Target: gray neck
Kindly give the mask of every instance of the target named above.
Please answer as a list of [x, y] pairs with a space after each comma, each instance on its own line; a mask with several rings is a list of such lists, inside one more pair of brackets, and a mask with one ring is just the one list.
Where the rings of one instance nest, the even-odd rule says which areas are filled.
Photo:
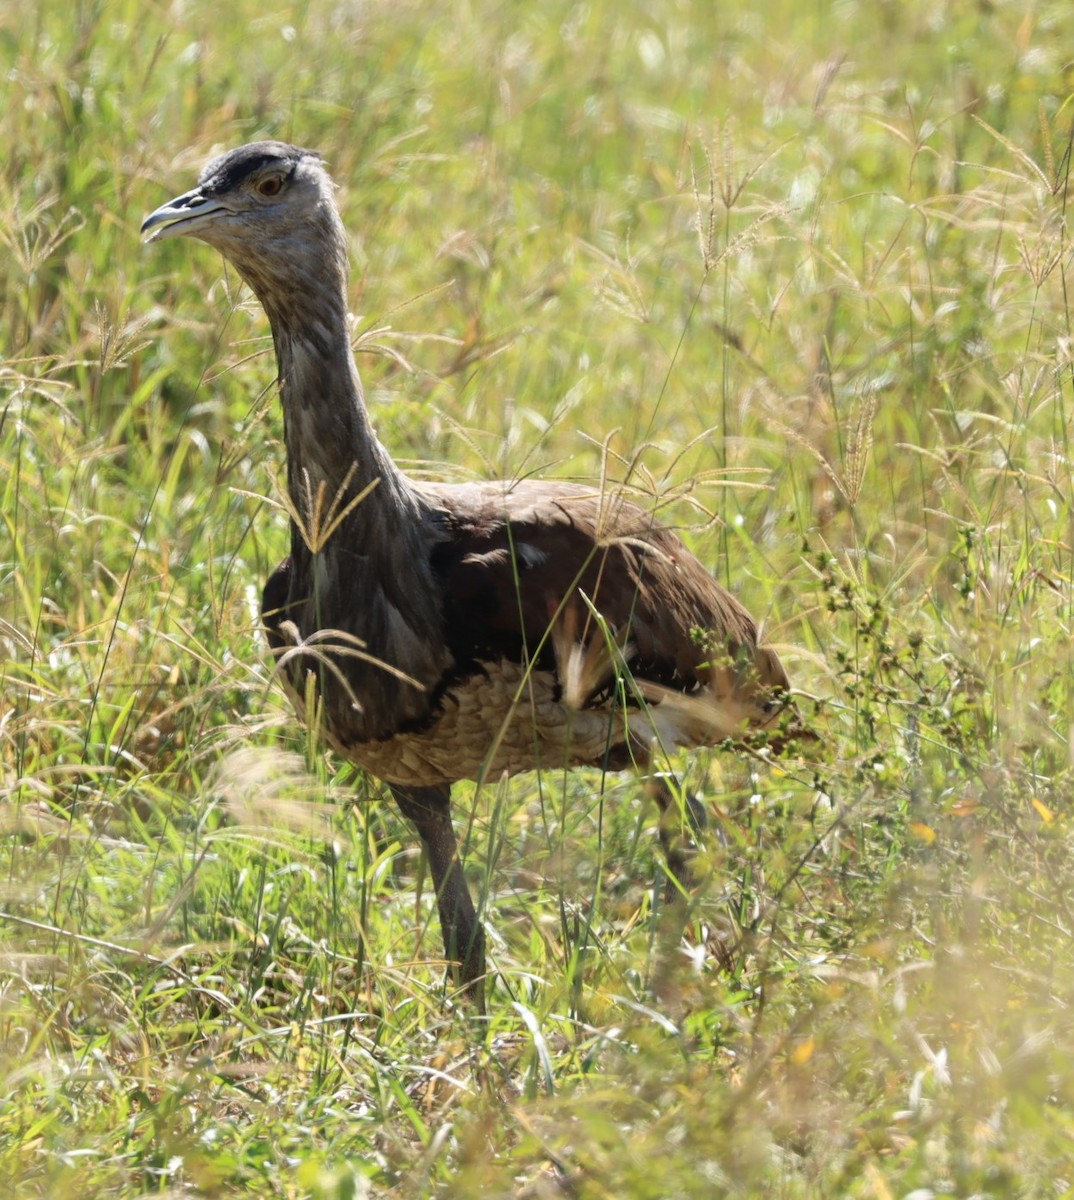
[[301, 523], [301, 537], [314, 551], [321, 546], [331, 524], [368, 488], [372, 488], [340, 523], [348, 544], [361, 554], [376, 551], [365, 543], [370, 538], [392, 538], [392, 528], [415, 514], [420, 502], [411, 486], [376, 439], [364, 402], [363, 392], [351, 350], [346, 301], [346, 251], [342, 228], [335, 218], [330, 236], [320, 243], [328, 246], [328, 254], [297, 254], [287, 290], [262, 285], [256, 271], [243, 272], [270, 318], [278, 366], [288, 466], [288, 490], [294, 518]]
[[[325, 177], [321, 204], [307, 207], [286, 236], [275, 237], [269, 251], [246, 238], [222, 245], [260, 301], [270, 320], [277, 357], [288, 466], [288, 490], [293, 510], [285, 619], [294, 623], [300, 641], [324, 634], [313, 657], [297, 659], [290, 673], [301, 691], [306, 670], [319, 658], [331, 666], [318, 674], [328, 725], [346, 745], [391, 736], [401, 724], [425, 720], [437, 682], [452, 663], [441, 626], [440, 595], [430, 560], [430, 541], [437, 537], [437, 517], [380, 446], [371, 427], [351, 349], [346, 304], [347, 251], [345, 235]], [[372, 658], [327, 649], [348, 638], [358, 639]]]

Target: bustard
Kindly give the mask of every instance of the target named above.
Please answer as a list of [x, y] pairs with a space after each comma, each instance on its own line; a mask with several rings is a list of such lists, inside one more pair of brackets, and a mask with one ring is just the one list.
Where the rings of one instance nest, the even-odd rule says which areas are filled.
[[485, 961], [483, 933], [461, 869], [449, 808], [452, 783], [550, 766], [592, 765], [615, 770], [649, 762], [652, 747], [697, 746], [776, 727], [787, 704], [788, 679], [775, 651], [760, 645], [756, 623], [671, 532], [621, 496], [561, 482], [428, 483], [407, 478], [373, 434], [351, 348], [347, 314], [348, 245], [329, 176], [318, 153], [276, 141], [260, 141], [210, 160], [194, 188], [157, 209], [141, 225], [149, 241], [184, 235], [204, 240], [230, 260], [262, 305], [271, 324], [283, 411], [292, 550], [263, 590], [263, 620], [285, 684], [300, 714], [312, 694], [327, 741], [336, 751], [384, 781], [421, 838], [434, 881], [446, 955], [461, 982], [481, 1006]]

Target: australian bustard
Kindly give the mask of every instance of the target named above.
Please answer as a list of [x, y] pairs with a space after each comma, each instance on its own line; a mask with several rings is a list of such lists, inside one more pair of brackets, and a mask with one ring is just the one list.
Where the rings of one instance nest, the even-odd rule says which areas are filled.
[[654, 741], [664, 748], [710, 744], [776, 726], [787, 703], [788, 678], [775, 652], [759, 644], [756, 624], [739, 602], [713, 579], [677, 537], [632, 503], [595, 489], [559, 482], [426, 483], [408, 479], [373, 434], [351, 348], [347, 312], [348, 245], [329, 176], [318, 153], [272, 140], [239, 147], [207, 163], [196, 187], [154, 211], [141, 226], [151, 241], [187, 234], [207, 242], [232, 262], [268, 314], [277, 358], [292, 516], [290, 555], [267, 581], [262, 616], [286, 686], [299, 709], [314, 694], [326, 740], [335, 750], [384, 781], [422, 839], [433, 877], [447, 958], [480, 1005], [485, 966], [483, 933], [461, 870], [449, 808], [451, 784], [548, 766], [593, 765], [613, 770], [648, 763]]

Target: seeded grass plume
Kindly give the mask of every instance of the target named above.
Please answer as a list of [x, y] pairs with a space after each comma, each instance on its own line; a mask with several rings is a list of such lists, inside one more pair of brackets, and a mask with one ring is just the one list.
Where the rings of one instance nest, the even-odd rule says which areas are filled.
[[[1040, 1196], [1074, 1192], [1071, 857], [1071, 381], [1066, 211], [1072, 18], [1064, 5], [652, 4], [256, 6], [43, 5], [4, 26], [0, 409], [0, 809], [5, 867], [0, 923], [0, 1181], [11, 1196], [544, 1196]], [[389, 804], [292, 720], [258, 630], [255, 597], [286, 543], [281, 437], [265, 320], [216, 254], [178, 241], [144, 254], [136, 233], [141, 216], [184, 187], [210, 152], [261, 135], [318, 147], [330, 163], [352, 241], [354, 337], [379, 437], [411, 471], [445, 477], [611, 478], [656, 510], [758, 615], [787, 660], [821, 745], [785, 767], [697, 753], [675, 765], [710, 816], [684, 939], [668, 938], [656, 817], [635, 780], [575, 772], [492, 782], [456, 803], [473, 887], [490, 915], [491, 955], [512, 984], [481, 1023], [447, 1001], [429, 882]]]

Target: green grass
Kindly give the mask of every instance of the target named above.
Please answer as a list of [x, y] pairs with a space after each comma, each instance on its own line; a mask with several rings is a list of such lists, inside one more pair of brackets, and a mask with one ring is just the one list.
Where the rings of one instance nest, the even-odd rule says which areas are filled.
[[[1074, 1197], [1074, 808], [1072, 804], [1072, 338], [1067, 217], [1074, 17], [1062, 3], [711, 4], [706, 2], [494, 4], [151, 5], [104, 1], [7, 13], [1, 22], [0, 262], [0, 1191], [10, 1196], [505, 1197]], [[434, 904], [412, 837], [373, 782], [328, 755], [288, 714], [257, 627], [256, 596], [286, 546], [280, 425], [266, 320], [217, 255], [194, 243], [139, 244], [141, 216], [188, 185], [210, 151], [274, 135], [321, 149], [337, 178], [352, 244], [359, 361], [380, 437], [411, 470], [439, 475], [611, 477], [637, 489], [767, 624], [821, 736], [815, 755], [774, 768], [714, 752], [678, 764], [713, 818], [681, 944], [659, 910], [664, 878], [653, 811], [636, 780], [573, 772], [456, 789], [471, 883], [484, 899], [497, 977], [485, 1022], [454, 1003], [444, 982]]]

